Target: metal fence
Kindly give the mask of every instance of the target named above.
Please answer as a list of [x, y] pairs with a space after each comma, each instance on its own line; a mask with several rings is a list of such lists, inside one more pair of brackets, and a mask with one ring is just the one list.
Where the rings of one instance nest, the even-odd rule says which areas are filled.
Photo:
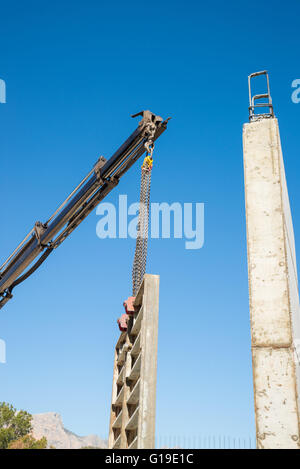
[[156, 441], [156, 448], [159, 449], [198, 449], [256, 449], [256, 441], [254, 436], [239, 437], [223, 435], [194, 436], [180, 436], [172, 435], [170, 436], [157, 436]]

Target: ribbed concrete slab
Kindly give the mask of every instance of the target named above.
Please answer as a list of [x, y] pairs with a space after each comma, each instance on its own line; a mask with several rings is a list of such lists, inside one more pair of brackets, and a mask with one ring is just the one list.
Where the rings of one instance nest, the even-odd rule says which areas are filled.
[[115, 350], [111, 413], [109, 436], [109, 448], [118, 448], [122, 449], [133, 448], [140, 449], [144, 448], [151, 449], [155, 447], [155, 426], [157, 355], [159, 297], [159, 276], [146, 274], [135, 300], [136, 312], [129, 322], [127, 332], [120, 335]]

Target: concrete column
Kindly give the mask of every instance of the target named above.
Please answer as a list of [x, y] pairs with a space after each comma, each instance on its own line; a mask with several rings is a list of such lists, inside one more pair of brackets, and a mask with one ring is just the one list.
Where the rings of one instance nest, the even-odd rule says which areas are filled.
[[243, 132], [245, 188], [247, 233], [249, 289], [254, 391], [257, 440], [257, 448], [292, 448], [299, 449], [300, 442], [299, 423], [299, 382], [300, 370], [298, 354], [300, 339], [300, 313], [294, 237], [277, 118], [264, 118], [244, 125]]
[[135, 313], [129, 320], [127, 332], [121, 333], [115, 349], [115, 353], [111, 411], [109, 437], [109, 448], [118, 449], [153, 449], [155, 445], [156, 386], [159, 298], [159, 276], [146, 274], [135, 300]]
[[158, 324], [159, 301], [159, 275], [144, 275], [144, 288], [143, 297], [137, 295], [136, 303], [140, 303], [143, 307], [142, 339], [141, 346], [142, 353], [141, 372], [140, 407], [138, 426], [139, 430], [137, 443], [138, 448], [155, 449], [155, 430], [156, 408], [156, 391], [157, 369]]

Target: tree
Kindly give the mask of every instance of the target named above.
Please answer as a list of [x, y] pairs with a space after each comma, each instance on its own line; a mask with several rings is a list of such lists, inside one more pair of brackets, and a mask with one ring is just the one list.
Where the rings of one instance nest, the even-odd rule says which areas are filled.
[[99, 448], [91, 446], [88, 446], [84, 447], [80, 447], [79, 449], [87, 450], [88, 448], [88, 450], [91, 449], [99, 449]]
[[38, 440], [34, 439], [31, 435], [26, 435], [21, 438], [13, 441], [9, 444], [7, 449], [46, 449], [47, 447], [47, 440], [44, 436], [42, 439]]
[[40, 440], [35, 440], [31, 434], [32, 430], [32, 415], [25, 411], [17, 411], [12, 405], [2, 402], [0, 405], [0, 449], [43, 449], [47, 447], [47, 441], [44, 437]]

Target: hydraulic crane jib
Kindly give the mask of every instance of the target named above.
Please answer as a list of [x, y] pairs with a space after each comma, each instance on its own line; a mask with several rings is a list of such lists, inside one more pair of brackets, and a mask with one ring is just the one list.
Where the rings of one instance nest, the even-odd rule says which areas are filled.
[[166, 129], [169, 118], [165, 120], [149, 111], [143, 111], [131, 117], [143, 116], [137, 128], [107, 161], [102, 155], [88, 174], [53, 214], [46, 223], [37, 222], [34, 227], [3, 264], [0, 268], [0, 310], [12, 296], [12, 289], [25, 280], [43, 263], [50, 253], [60, 245], [69, 235], [106, 196], [118, 183], [120, 179], [137, 160], [146, 152], [148, 153], [153, 146], [155, 141]]

